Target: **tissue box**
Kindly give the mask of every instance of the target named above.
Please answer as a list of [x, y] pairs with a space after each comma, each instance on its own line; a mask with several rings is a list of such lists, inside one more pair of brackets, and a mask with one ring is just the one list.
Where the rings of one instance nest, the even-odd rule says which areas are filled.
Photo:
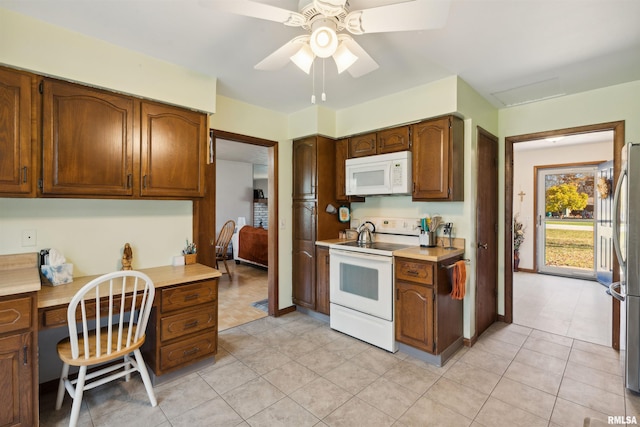
[[53, 286], [73, 282], [73, 264], [66, 263], [59, 265], [42, 265], [41, 270], [44, 275]]

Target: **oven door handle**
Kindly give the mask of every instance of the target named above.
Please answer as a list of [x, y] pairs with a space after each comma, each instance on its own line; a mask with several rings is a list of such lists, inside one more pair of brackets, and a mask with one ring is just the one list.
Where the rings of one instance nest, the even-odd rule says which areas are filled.
[[344, 256], [345, 257], [356, 258], [369, 260], [376, 259], [383, 261], [388, 261], [390, 264], [392, 261], [392, 257], [382, 255], [365, 253], [353, 251], [348, 251], [337, 249], [330, 249], [330, 255]]

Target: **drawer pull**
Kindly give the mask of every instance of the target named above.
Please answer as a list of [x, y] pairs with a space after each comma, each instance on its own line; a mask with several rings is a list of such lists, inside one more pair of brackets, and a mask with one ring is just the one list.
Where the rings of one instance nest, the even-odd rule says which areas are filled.
[[197, 326], [199, 322], [200, 321], [196, 320], [194, 321], [193, 321], [184, 325], [184, 329], [187, 329], [192, 328]]
[[407, 270], [407, 272], [406, 273], [410, 275], [415, 276], [419, 275], [419, 271], [415, 270]]
[[195, 293], [195, 294], [186, 295], [184, 298], [184, 301], [189, 301], [193, 300], [198, 299], [199, 295], [200, 294]]
[[183, 353], [183, 354], [185, 357], [188, 356], [198, 353], [200, 351], [199, 347], [194, 347], [193, 349], [189, 350], [185, 350]]

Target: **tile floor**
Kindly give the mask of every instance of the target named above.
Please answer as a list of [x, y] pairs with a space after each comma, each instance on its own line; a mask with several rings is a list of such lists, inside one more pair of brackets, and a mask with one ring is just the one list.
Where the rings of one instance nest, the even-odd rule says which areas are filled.
[[[218, 308], [219, 330], [223, 330], [268, 316], [266, 312], [252, 306], [252, 303], [268, 298], [267, 270], [242, 263], [236, 265], [234, 261], [227, 261], [231, 274], [231, 278], [225, 273], [219, 278], [218, 287], [219, 304]], [[225, 272], [224, 267], [220, 271]]]
[[513, 276], [513, 321], [517, 324], [552, 333], [593, 343], [610, 346], [611, 342], [612, 303], [611, 296], [605, 293], [606, 288], [597, 282], [549, 275], [521, 272], [516, 272]]
[[[81, 413], [81, 426], [261, 426], [582, 426], [585, 416], [607, 422], [607, 416], [640, 416], [640, 397], [624, 390], [622, 374], [623, 355], [606, 347], [513, 324], [495, 323], [483, 334], [472, 348], [462, 348], [444, 367], [438, 368], [399, 352], [392, 354], [332, 330], [323, 322], [297, 311], [278, 318], [268, 317], [220, 332], [217, 363], [196, 372], [154, 388], [159, 404], [155, 409], [150, 406], [138, 376], [128, 383], [117, 382], [87, 392]], [[61, 411], [54, 411], [54, 394], [41, 395], [41, 426], [66, 426], [70, 405], [68, 396]]]

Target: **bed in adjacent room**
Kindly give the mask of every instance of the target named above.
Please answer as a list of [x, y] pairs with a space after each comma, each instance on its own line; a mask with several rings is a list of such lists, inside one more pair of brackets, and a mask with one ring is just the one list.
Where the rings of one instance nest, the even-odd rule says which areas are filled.
[[245, 225], [238, 228], [232, 238], [232, 243], [234, 259], [237, 263], [243, 262], [266, 268], [268, 267], [268, 231], [261, 227], [256, 227]]

